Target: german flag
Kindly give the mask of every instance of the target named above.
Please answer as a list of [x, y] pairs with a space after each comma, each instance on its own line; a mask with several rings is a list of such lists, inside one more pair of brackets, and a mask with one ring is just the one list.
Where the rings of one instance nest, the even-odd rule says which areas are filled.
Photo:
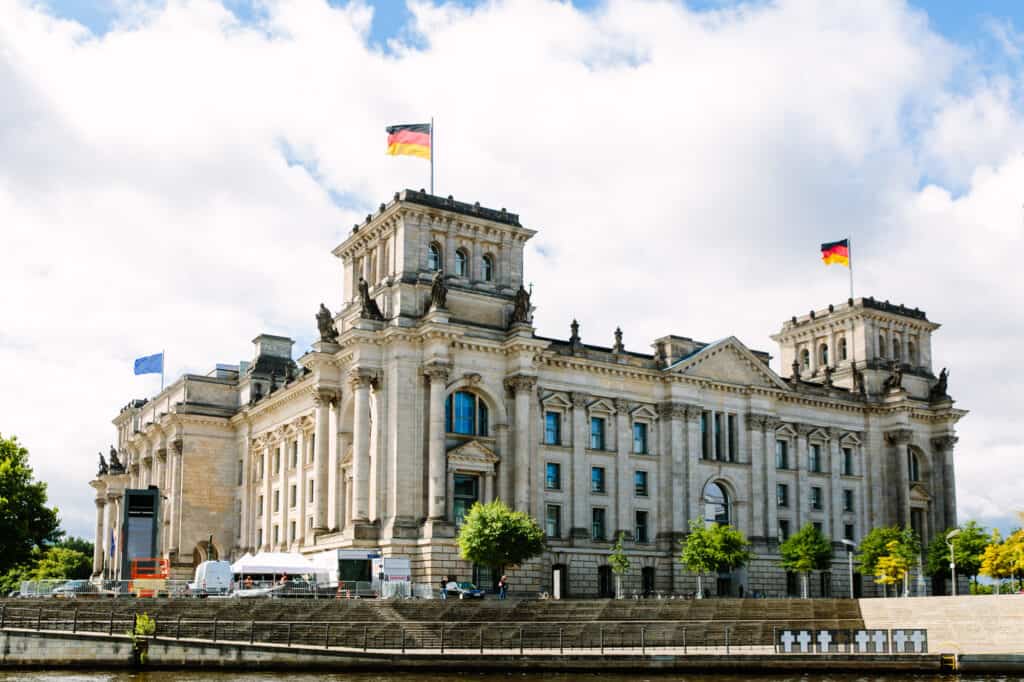
[[388, 142], [387, 155], [409, 155], [427, 159], [431, 159], [431, 124], [406, 124], [386, 127], [388, 135]]
[[821, 249], [823, 262], [827, 265], [836, 264], [840, 264], [849, 267], [849, 241], [845, 238], [844, 240], [822, 244]]

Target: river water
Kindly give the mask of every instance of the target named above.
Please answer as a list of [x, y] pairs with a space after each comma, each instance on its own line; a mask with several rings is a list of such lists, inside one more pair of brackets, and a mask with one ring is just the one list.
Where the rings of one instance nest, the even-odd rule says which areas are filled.
[[562, 674], [536, 673], [479, 674], [475, 673], [401, 673], [389, 674], [367, 673], [346, 673], [330, 674], [176, 671], [125, 672], [82, 671], [17, 671], [13, 672], [0, 672], [0, 681], [65, 682], [238, 682], [286, 680], [290, 682], [539, 682], [646, 682], [745, 682], [750, 679], [759, 682], [1006, 682], [1021, 680], [1019, 676], [868, 675], [842, 673], [794, 675], [768, 675], [753, 677], [748, 674], [629, 675], [589, 673], [566, 673]]

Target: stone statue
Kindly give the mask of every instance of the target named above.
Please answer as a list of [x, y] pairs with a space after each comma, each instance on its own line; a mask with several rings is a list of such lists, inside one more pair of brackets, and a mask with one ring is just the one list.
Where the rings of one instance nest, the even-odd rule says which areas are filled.
[[624, 353], [624, 347], [622, 342], [623, 334], [621, 328], [617, 327], [614, 333], [615, 341], [613, 348], [613, 353]]
[[827, 364], [824, 368], [824, 386], [829, 387], [833, 387], [833, 381], [832, 377], [833, 373], [833, 369], [829, 366]]
[[894, 362], [891, 375], [884, 382], [883, 388], [886, 392], [902, 390], [902, 385], [903, 371], [901, 366], [895, 363]]
[[109, 464], [108, 471], [112, 474], [119, 474], [124, 472], [124, 466], [118, 457], [118, 453], [115, 447], [111, 444], [109, 454]]
[[107, 463], [104, 458], [102, 452], [99, 452], [99, 464], [97, 473], [97, 477], [109, 474], [109, 472]]
[[438, 270], [433, 277], [430, 294], [430, 309], [445, 309], [448, 290], [444, 280], [444, 276], [442, 272]]
[[383, 316], [377, 304], [370, 294], [368, 282], [361, 277], [358, 284], [361, 307], [360, 310], [360, 317], [365, 319], [378, 320], [384, 320]]
[[863, 373], [854, 366], [852, 370], [853, 393], [860, 395], [866, 395], [866, 391]]
[[333, 317], [329, 309], [321, 302], [319, 310], [315, 317], [319, 331], [321, 342], [332, 343], [336, 343], [338, 338], [338, 333], [333, 321]]
[[791, 381], [796, 382], [800, 380], [800, 364], [795, 358], [791, 366], [792, 372], [791, 377]]
[[948, 396], [948, 370], [944, 367], [940, 373], [937, 383], [932, 387], [929, 398], [934, 401], [939, 400]]
[[514, 297], [514, 307], [512, 315], [512, 323], [530, 323], [530, 293], [521, 285]]

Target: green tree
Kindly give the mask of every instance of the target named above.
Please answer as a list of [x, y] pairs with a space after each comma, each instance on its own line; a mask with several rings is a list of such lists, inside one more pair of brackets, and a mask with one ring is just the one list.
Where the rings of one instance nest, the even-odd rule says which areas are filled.
[[31, 574], [31, 579], [35, 580], [52, 579], [86, 579], [90, 577], [92, 569], [92, 556], [66, 547], [57, 546], [48, 548], [36, 564]]
[[82, 538], [68, 536], [59, 541], [56, 546], [74, 550], [82, 553], [91, 558], [94, 552], [94, 546], [93, 542]]
[[[982, 554], [989, 542], [989, 538], [984, 529], [974, 521], [970, 521], [960, 527], [960, 533], [951, 540], [958, 575], [963, 575], [974, 580], [980, 571]], [[946, 538], [953, 529], [947, 529], [943, 532], [936, 534], [927, 547], [925, 571], [929, 575], [951, 577], [950, 564], [950, 553]]]
[[696, 573], [698, 586], [698, 598], [703, 597], [702, 574], [735, 569], [747, 563], [752, 556], [749, 541], [740, 531], [729, 525], [707, 524], [702, 520], [694, 519], [689, 522], [689, 534], [681, 543], [680, 563], [690, 571]]
[[809, 578], [812, 571], [828, 569], [830, 565], [832, 553], [831, 542], [812, 523], [808, 523], [790, 537], [780, 545], [781, 564], [785, 569], [802, 574], [802, 598], [809, 599]]
[[983, 552], [980, 570], [979, 573], [995, 580], [996, 594], [1003, 579], [1012, 577], [1014, 569], [1013, 545], [1009, 542], [1013, 535], [1004, 542], [998, 529], [994, 529], [989, 543]]
[[[904, 582], [904, 594], [909, 596], [906, 583], [909, 578], [909, 568], [920, 553], [920, 543], [912, 529], [908, 527], [902, 529], [896, 525], [889, 527], [876, 527], [864, 537], [860, 544], [859, 565], [858, 570], [862, 575], [881, 576], [890, 576], [900, 562], [893, 563], [893, 558], [902, 560], [908, 567], [907, 572], [901, 576]], [[899, 581], [879, 581], [884, 587]]]
[[909, 573], [910, 563], [902, 550], [900, 540], [893, 540], [886, 544], [887, 554], [879, 557], [875, 567], [875, 581], [885, 586], [894, 585], [905, 580]]
[[497, 574], [503, 573], [505, 566], [518, 565], [541, 554], [544, 548], [544, 531], [527, 513], [512, 510], [499, 499], [486, 504], [476, 503], [469, 510], [459, 531], [457, 541], [462, 559], [491, 568]]
[[608, 562], [613, 572], [616, 576], [616, 598], [620, 600], [623, 596], [621, 586], [621, 578], [630, 568], [630, 561], [624, 550], [623, 544], [625, 533], [620, 531], [616, 543], [610, 548], [610, 552]]
[[46, 483], [33, 481], [33, 472], [28, 463], [29, 451], [20, 445], [16, 437], [4, 438], [0, 433], [0, 573], [6, 573], [13, 567], [23, 564], [31, 559], [33, 550], [56, 542], [61, 535], [57, 510], [47, 506]]

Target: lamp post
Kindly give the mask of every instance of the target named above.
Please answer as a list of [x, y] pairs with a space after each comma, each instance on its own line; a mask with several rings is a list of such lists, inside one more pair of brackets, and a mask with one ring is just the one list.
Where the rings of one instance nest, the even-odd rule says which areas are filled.
[[952, 596], [957, 596], [957, 581], [956, 574], [955, 555], [952, 540], [960, 534], [961, 530], [958, 528], [952, 530], [947, 534], [945, 539], [950, 553], [950, 565], [952, 577]]
[[847, 547], [848, 559], [848, 570], [849, 584], [850, 598], [854, 600], [853, 562], [852, 564], [852, 559], [856, 544], [850, 540], [846, 539], [841, 539], [841, 543]]

